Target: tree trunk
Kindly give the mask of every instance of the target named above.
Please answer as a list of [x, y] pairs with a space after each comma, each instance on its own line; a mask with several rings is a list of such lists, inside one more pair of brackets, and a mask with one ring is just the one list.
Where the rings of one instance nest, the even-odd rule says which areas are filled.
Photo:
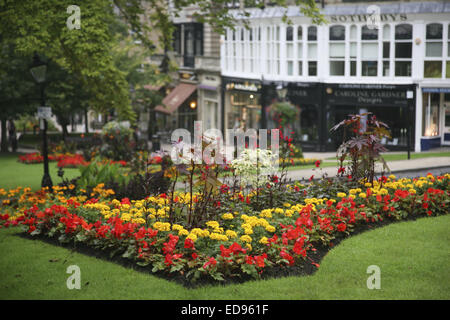
[[6, 119], [1, 119], [1, 139], [0, 152], [9, 152], [8, 147], [7, 129], [6, 126], [7, 122]]
[[85, 133], [88, 134], [89, 132], [88, 116], [88, 112], [87, 108], [85, 109], [84, 109], [85, 125]]
[[153, 107], [148, 109], [149, 111], [149, 115], [148, 134], [148, 138], [151, 142], [152, 138], [152, 134], [156, 134], [157, 130], [156, 116], [156, 112], [154, 108]]
[[61, 124], [62, 130], [62, 138], [65, 143], [66, 139], [66, 138], [68, 135], [67, 123], [63, 123], [65, 124]]

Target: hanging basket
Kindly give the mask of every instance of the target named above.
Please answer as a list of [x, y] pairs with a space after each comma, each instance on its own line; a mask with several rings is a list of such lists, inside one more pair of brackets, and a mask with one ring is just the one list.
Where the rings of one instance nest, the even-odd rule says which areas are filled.
[[276, 102], [270, 106], [270, 115], [273, 121], [284, 127], [289, 124], [293, 124], [298, 117], [299, 111], [297, 107], [292, 104], [288, 102]]

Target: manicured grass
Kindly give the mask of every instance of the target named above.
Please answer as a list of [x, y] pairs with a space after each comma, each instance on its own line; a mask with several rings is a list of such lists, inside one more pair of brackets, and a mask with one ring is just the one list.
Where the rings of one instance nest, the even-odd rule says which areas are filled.
[[[424, 152], [422, 153], [410, 153], [411, 159], [418, 159], [432, 157], [450, 157], [450, 152]], [[386, 162], [387, 161], [407, 160], [407, 152], [405, 151], [404, 153], [396, 154], [398, 153], [392, 154], [388, 154], [390, 153], [384, 154], [382, 155]], [[336, 157], [329, 157], [331, 158], [327, 158], [327, 160], [336, 160]]]
[[[11, 189], [18, 187], [16, 186], [31, 187], [33, 191], [40, 189], [43, 175], [43, 163], [35, 164], [25, 164], [18, 162], [18, 158], [19, 154], [15, 153], [6, 153], [0, 154], [0, 188]], [[57, 162], [49, 162], [49, 169], [53, 184], [57, 184], [63, 181], [57, 174], [58, 169]], [[64, 170], [65, 178], [72, 179], [79, 176], [79, 170], [70, 168]]]
[[[424, 218], [414, 221], [397, 223], [349, 238], [328, 253], [322, 261], [319, 269], [314, 275], [306, 277], [293, 277], [256, 281], [226, 286], [208, 286], [195, 289], [187, 289], [173, 282], [168, 281], [112, 263], [77, 253], [64, 248], [39, 241], [25, 239], [17, 236], [18, 229], [0, 229], [0, 299], [450, 299], [450, 277], [448, 270], [450, 259], [450, 215], [434, 218]], [[67, 290], [66, 282], [69, 275], [65, 271], [69, 265], [78, 265], [81, 270], [81, 290]], [[366, 285], [367, 278], [371, 275], [366, 273], [369, 265], [378, 265], [381, 270], [381, 290], [369, 290]]]

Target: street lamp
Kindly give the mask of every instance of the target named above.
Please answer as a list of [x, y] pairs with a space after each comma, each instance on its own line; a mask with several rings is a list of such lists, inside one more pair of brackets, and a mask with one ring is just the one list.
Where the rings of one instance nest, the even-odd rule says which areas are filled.
[[[40, 58], [37, 53], [35, 53], [32, 64], [30, 65], [29, 69], [36, 83], [40, 86], [41, 100], [40, 102], [42, 107], [45, 107], [45, 96], [44, 91], [46, 76], [47, 67], [47, 63], [40, 60]], [[41, 185], [43, 187], [47, 187], [51, 189], [53, 184], [49, 173], [48, 154], [47, 131], [47, 120], [43, 117], [43, 147], [44, 169], [44, 173]]]
[[277, 93], [279, 98], [283, 101], [285, 101], [285, 99], [287, 92], [288, 89], [281, 84], [279, 84], [276, 88]]

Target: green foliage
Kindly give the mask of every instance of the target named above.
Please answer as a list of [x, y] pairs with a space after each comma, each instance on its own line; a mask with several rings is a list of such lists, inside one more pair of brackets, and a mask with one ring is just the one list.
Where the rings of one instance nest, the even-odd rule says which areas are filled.
[[93, 188], [102, 183], [106, 183], [114, 181], [120, 184], [124, 184], [128, 182], [128, 177], [124, 175], [121, 171], [120, 164], [101, 164], [95, 159], [87, 166], [80, 166], [79, 169], [81, 175], [77, 182], [78, 186], [83, 189], [88, 190]]
[[113, 121], [106, 123], [102, 130], [103, 145], [101, 146], [100, 151], [101, 155], [107, 158], [112, 159], [118, 161], [123, 160], [128, 161], [132, 158], [133, 152], [134, 143], [132, 140], [132, 130], [124, 125], [116, 121]]
[[270, 106], [270, 113], [273, 120], [284, 128], [286, 125], [294, 123], [297, 120], [299, 113], [298, 109], [292, 104], [288, 102], [278, 102]]

